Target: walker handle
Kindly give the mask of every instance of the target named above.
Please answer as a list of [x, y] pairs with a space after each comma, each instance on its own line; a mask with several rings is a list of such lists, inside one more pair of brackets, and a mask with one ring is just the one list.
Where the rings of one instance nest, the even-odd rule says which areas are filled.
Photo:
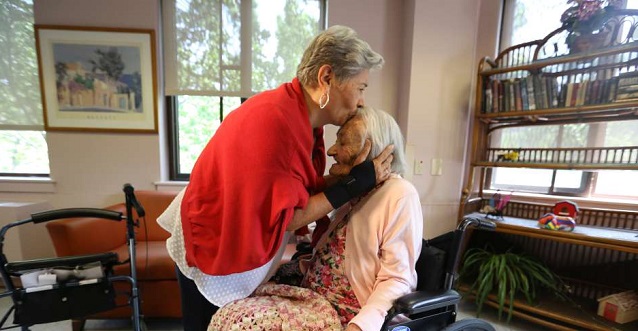
[[115, 211], [95, 208], [68, 208], [66, 209], [60, 209], [47, 211], [31, 214], [32, 222], [36, 224], [58, 219], [82, 217], [88, 217], [101, 218], [119, 221], [123, 219], [123, 213]]

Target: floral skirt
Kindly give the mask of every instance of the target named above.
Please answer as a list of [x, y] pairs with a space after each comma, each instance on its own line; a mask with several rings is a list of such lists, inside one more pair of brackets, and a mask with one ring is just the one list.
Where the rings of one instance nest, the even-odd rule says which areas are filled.
[[287, 285], [267, 283], [258, 287], [252, 296], [243, 299], [234, 301], [219, 309], [209, 324], [208, 331], [245, 330], [288, 331], [304, 331], [343, 330], [337, 313], [328, 301], [315, 292], [309, 289]]

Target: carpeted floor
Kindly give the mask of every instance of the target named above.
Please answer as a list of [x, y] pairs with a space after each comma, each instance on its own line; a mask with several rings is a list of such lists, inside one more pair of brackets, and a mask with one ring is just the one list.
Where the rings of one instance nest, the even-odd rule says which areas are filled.
[[[497, 331], [525, 331], [532, 330], [537, 331], [548, 330], [537, 325], [531, 324], [524, 321], [513, 319], [509, 325], [502, 321], [498, 321], [495, 310], [487, 309], [483, 312], [481, 317], [493, 324]], [[132, 325], [130, 320], [88, 320], [85, 327], [85, 331], [109, 331], [132, 330]], [[155, 319], [146, 319], [145, 322], [148, 330], [155, 331], [175, 331], [182, 330], [181, 321], [173, 319], [165, 319], [161, 320]], [[67, 320], [53, 323], [36, 325], [30, 328], [34, 331], [71, 331], [71, 322]], [[457, 320], [460, 319], [475, 317], [473, 303], [465, 301], [459, 307], [459, 314]], [[0, 314], [3, 315], [8, 311], [12, 304], [11, 297], [0, 298]], [[12, 320], [11, 316], [8, 320]]]

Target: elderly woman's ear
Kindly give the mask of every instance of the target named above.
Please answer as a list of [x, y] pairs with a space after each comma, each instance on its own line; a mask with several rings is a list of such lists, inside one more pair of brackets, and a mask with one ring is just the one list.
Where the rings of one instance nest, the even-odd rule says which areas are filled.
[[370, 138], [366, 138], [364, 142], [363, 147], [361, 151], [356, 158], [353, 164], [353, 166], [361, 163], [368, 159], [372, 146], [372, 142]]

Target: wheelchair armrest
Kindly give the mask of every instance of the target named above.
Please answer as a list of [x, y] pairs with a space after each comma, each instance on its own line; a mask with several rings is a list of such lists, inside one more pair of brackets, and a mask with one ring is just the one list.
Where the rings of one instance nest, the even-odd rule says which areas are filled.
[[395, 300], [393, 307], [394, 311], [398, 314], [416, 314], [451, 305], [458, 304], [461, 298], [460, 294], [453, 290], [439, 290], [437, 291], [418, 291], [407, 294]]

